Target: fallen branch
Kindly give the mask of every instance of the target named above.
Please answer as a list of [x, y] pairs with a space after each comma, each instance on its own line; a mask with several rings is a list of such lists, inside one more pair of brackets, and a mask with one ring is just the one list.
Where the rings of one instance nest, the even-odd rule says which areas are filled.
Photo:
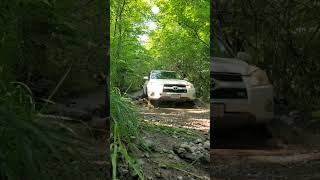
[[41, 118], [46, 118], [57, 119], [61, 120], [74, 121], [79, 121], [83, 122], [80, 120], [74, 119], [69, 117], [63, 116], [54, 115], [48, 114], [43, 114], [39, 113], [37, 116]]

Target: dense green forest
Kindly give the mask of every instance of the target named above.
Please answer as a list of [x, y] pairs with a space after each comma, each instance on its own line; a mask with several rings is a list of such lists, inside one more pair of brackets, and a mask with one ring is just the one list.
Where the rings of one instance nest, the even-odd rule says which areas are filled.
[[128, 150], [132, 150], [132, 146], [147, 150], [145, 144], [139, 137], [140, 129], [140, 118], [136, 108], [129, 99], [121, 96], [141, 89], [144, 82], [143, 77], [148, 75], [150, 71], [155, 69], [172, 70], [176, 71], [190, 80], [195, 86], [198, 97], [209, 98], [209, 80], [210, 76], [209, 71], [210, 58], [209, 58], [210, 4], [209, 0], [186, 1], [178, 0], [171, 1], [167, 0], [138, 0], [134, 1], [122, 0], [117, 1], [112, 0], [110, 6], [111, 10], [110, 19], [110, 54], [111, 62], [110, 66], [111, 100], [111, 110], [113, 121], [113, 142], [111, 146], [113, 172], [112, 170], [113, 179], [117, 179], [117, 162], [120, 158], [119, 155], [123, 157], [133, 171], [142, 179], [144, 178], [138, 163], [128, 154]]
[[319, 84], [320, 80], [320, 58], [318, 50], [320, 45], [320, 25], [319, 1], [313, 0], [308, 1], [302, 0], [266, 0], [248, 0], [244, 1], [214, 1], [213, 6], [213, 18], [211, 22], [213, 26], [213, 35], [214, 56], [231, 57], [235, 57], [238, 51], [246, 51], [252, 56], [251, 63], [255, 64], [268, 71], [269, 76], [275, 88], [275, 93], [276, 99], [284, 98], [288, 103], [286, 108], [291, 109], [298, 109], [307, 113], [312, 111], [312, 109], [319, 109], [320, 101], [320, 88]]
[[[143, 82], [142, 77], [152, 69], [171, 69], [186, 75], [195, 85], [199, 96], [209, 98], [209, 1], [146, 1], [142, 0], [132, 1], [110, 1], [110, 13], [108, 1], [73, 1], [30, 0], [26, 1], [17, 0], [11, 1], [5, 0], [0, 2], [0, 62], [1, 84], [0, 94], [1, 112], [0, 126], [1, 140], [0, 152], [0, 179], [44, 179], [76, 177], [84, 178], [88, 172], [81, 170], [77, 162], [81, 162], [78, 150], [83, 149], [88, 150], [84, 142], [74, 135], [68, 126], [44, 116], [48, 105], [66, 99], [80, 96], [100, 87], [96, 77], [105, 72], [107, 56], [111, 55], [111, 86], [110, 107], [113, 123], [113, 139], [112, 150], [113, 172], [117, 167], [118, 151], [122, 154], [132, 167], [141, 176], [140, 172], [136, 163], [128, 154], [126, 146], [130, 145], [131, 137], [137, 136], [139, 131], [137, 110], [130, 100], [124, 97], [124, 92], [139, 90]], [[108, 39], [109, 31], [111, 47], [108, 52]], [[154, 6], [158, 6], [159, 12], [151, 11]]]
[[198, 91], [198, 96], [209, 97], [209, 68], [210, 60], [209, 56], [210, 4], [209, 0], [187, 1], [176, 0], [174, 1], [160, 0], [152, 1], [144, 0], [130, 1], [123, 0], [119, 1], [111, 1], [111, 30], [110, 34], [111, 38], [111, 82], [114, 87], [118, 87], [123, 92], [129, 90], [131, 91], [138, 90], [143, 83], [143, 76], [147, 75], [153, 69], [161, 69], [174, 70], [187, 77], [190, 81], [194, 83]]
[[2, 70], [6, 74], [7, 78], [25, 82], [37, 95], [44, 96], [48, 96], [50, 91], [53, 90], [57, 83], [68, 70], [72, 68], [68, 76], [63, 90], [58, 92], [63, 95], [76, 94], [78, 90], [91, 89], [94, 85], [94, 74], [100, 71], [105, 72], [106, 54], [106, 35], [105, 8], [100, 8], [107, 3], [94, 1], [92, 2], [67, 0], [69, 1], [58, 1], [36, 0], [18, 1], [1, 1], [1, 45], [0, 54]]
[[74, 135], [73, 131], [60, 120], [49, 118], [45, 115], [48, 104], [53, 104], [59, 99], [75, 97], [99, 87], [94, 74], [105, 71], [107, 49], [106, 44], [107, 31], [106, 10], [107, 5], [105, 1], [68, 0], [64, 1], [40, 0], [1, 0], [0, 5], [0, 129], [0, 179], [69, 179], [73, 178], [80, 179], [90, 178], [89, 171], [85, 171], [80, 165], [82, 161], [86, 161], [80, 151], [87, 150], [86, 143]]

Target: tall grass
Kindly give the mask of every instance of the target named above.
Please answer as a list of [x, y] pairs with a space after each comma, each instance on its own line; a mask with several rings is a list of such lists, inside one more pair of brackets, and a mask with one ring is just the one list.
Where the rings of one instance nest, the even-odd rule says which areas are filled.
[[119, 155], [122, 155], [128, 164], [131, 169], [133, 173], [139, 177], [139, 179], [145, 179], [141, 171], [139, 164], [137, 164], [133, 157], [130, 156], [125, 145], [131, 143], [131, 137], [139, 137], [139, 114], [135, 106], [130, 99], [125, 97], [121, 95], [120, 91], [117, 88], [112, 89], [110, 94], [111, 108], [112, 125], [113, 133], [113, 141], [110, 148], [111, 148], [112, 176], [112, 180], [117, 180], [117, 164]]
[[79, 174], [74, 163], [75, 160], [80, 159], [78, 149], [80, 148], [79, 141], [72, 133], [62, 126], [57, 126], [57, 123], [40, 117], [35, 105], [30, 89], [25, 84], [17, 82], [12, 83], [0, 79], [0, 166], [0, 180], [27, 180], [66, 179], [77, 177], [79, 178]]

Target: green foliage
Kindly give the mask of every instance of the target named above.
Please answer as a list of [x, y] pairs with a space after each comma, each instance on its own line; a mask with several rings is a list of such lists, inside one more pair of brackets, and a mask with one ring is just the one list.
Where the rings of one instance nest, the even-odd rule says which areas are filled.
[[52, 120], [40, 115], [39, 107], [43, 107], [33, 99], [54, 98], [82, 92], [94, 88], [96, 84], [93, 75], [99, 71], [105, 72], [105, 56], [106, 52], [105, 41], [105, 8], [104, 1], [89, 1], [63, 0], [58, 1], [48, 0], [1, 0], [0, 5], [0, 83], [0, 137], [1, 141], [0, 150], [0, 179], [12, 179], [16, 180], [23, 179], [84, 179], [89, 176], [87, 171], [81, 171], [83, 158], [78, 151], [83, 150], [81, 144], [87, 144], [75, 137], [64, 123], [58, 120]]
[[81, 177], [81, 173], [77, 171], [73, 161], [79, 159], [79, 151], [80, 146], [76, 144], [79, 140], [65, 128], [56, 125], [58, 124], [39, 117], [36, 109], [31, 91], [25, 84], [17, 82], [11, 83], [4, 81], [0, 81], [1, 85], [0, 92], [0, 138], [1, 142], [0, 149], [0, 178], [11, 180], [26, 179], [44, 179], [67, 178], [74, 176]]
[[[198, 95], [208, 97], [209, 95], [209, 66], [210, 62], [209, 53], [209, 1], [183, 1], [179, 0], [171, 1], [154, 1], [151, 4], [144, 0], [132, 1], [120, 0], [122, 1], [111, 1], [111, 77], [111, 83], [122, 91], [128, 90], [132, 91], [140, 89], [143, 82], [142, 77], [146, 75], [153, 69], [164, 69], [175, 70], [190, 79], [195, 85], [198, 91]], [[160, 8], [159, 14], [153, 14], [150, 9], [155, 5]], [[143, 35], [148, 35], [148, 42], [144, 44], [138, 40]], [[147, 24], [151, 22], [156, 23], [157, 29], [150, 29]]]
[[308, 1], [298, 0], [294, 1], [286, 0], [269, 0], [265, 1], [261, 0], [248, 0], [246, 1], [214, 1], [214, 7], [216, 10], [214, 13], [214, 20], [211, 22], [214, 28], [214, 32], [216, 48], [214, 52], [216, 56], [221, 56], [234, 57], [238, 51], [245, 51], [251, 54], [253, 58], [252, 63], [257, 65], [267, 70], [275, 87], [275, 93], [277, 97], [282, 96], [289, 100], [289, 106], [310, 112], [314, 108], [319, 108], [320, 102], [320, 93], [319, 80], [320, 65], [318, 49], [320, 42], [320, 37], [319, 18], [320, 14], [318, 9], [320, 5], [318, 1]]
[[111, 90], [110, 97], [110, 102], [112, 106], [110, 108], [112, 120], [118, 124], [118, 133], [121, 134], [121, 138], [126, 139], [124, 140], [129, 140], [131, 136], [137, 136], [139, 128], [139, 114], [137, 108], [130, 99], [123, 96], [118, 89], [115, 88]]
[[[122, 92], [133, 91], [140, 89], [143, 82], [142, 77], [146, 75], [153, 69], [162, 69], [175, 70], [182, 74], [185, 74], [195, 85], [198, 91], [198, 95], [202, 96], [209, 97], [209, 66], [210, 62], [209, 53], [209, 1], [170, 1], [154, 1], [154, 4], [144, 0], [131, 1], [123, 0], [118, 1], [111, 1], [111, 27], [110, 32], [111, 46], [110, 50], [111, 62], [111, 86], [114, 87], [111, 93], [111, 114], [113, 121], [113, 142], [111, 146], [111, 157], [113, 169], [113, 179], [117, 179], [117, 165], [120, 153], [124, 157], [133, 171], [137, 174], [140, 179], [144, 179], [139, 166], [128, 153], [124, 145], [132, 146], [130, 137], [139, 137], [140, 124], [138, 111], [131, 101], [123, 96]], [[152, 14], [151, 9], [153, 5], [157, 5], [160, 9], [160, 14]], [[149, 40], [146, 44], [141, 43], [139, 39], [142, 35], [148, 35]], [[147, 24], [151, 22], [157, 23], [157, 29], [150, 29]], [[143, 142], [137, 143], [144, 148], [149, 149], [143, 146]]]
[[135, 161], [133, 157], [130, 156], [124, 144], [125, 143], [127, 144], [131, 142], [131, 137], [139, 137], [139, 127], [140, 125], [138, 112], [131, 100], [121, 95], [120, 91], [114, 87], [111, 92], [110, 99], [111, 105], [112, 103], [111, 110], [111, 116], [113, 121], [112, 125], [113, 133], [113, 141], [110, 146], [112, 154], [111, 153], [112, 171], [112, 179], [115, 180], [117, 179], [117, 163], [119, 158], [118, 154], [122, 155], [133, 171], [141, 179], [145, 179], [141, 172], [139, 164]]
[[183, 136], [191, 141], [195, 140], [202, 137], [202, 134], [199, 133], [193, 130], [192, 130], [185, 128], [176, 127], [174, 128], [163, 125], [156, 125], [148, 123], [143, 123], [143, 128], [147, 129], [149, 131], [157, 131], [170, 135], [170, 136], [175, 135]]
[[106, 49], [104, 45], [105, 39], [105, 9], [101, 8], [104, 4], [96, 1], [88, 3], [80, 3], [74, 0], [59, 1], [39, 0], [30, 0], [26, 1], [14, 0], [5, 0], [0, 3], [1, 14], [0, 19], [0, 65], [5, 65], [8, 72], [14, 79], [26, 83], [33, 91], [38, 96], [48, 96], [47, 92], [51, 90], [56, 86], [55, 82], [59, 81], [60, 75], [64, 73], [73, 63], [73, 67], [66, 81], [66, 86], [57, 95], [68, 95], [83, 89], [95, 88], [93, 84], [88, 82], [95, 82], [93, 75], [99, 71], [104, 72], [105, 58]]

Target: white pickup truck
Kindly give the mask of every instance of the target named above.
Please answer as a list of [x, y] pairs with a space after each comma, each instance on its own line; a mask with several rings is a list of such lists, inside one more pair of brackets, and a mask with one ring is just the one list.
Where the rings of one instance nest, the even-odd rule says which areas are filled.
[[273, 98], [273, 87], [268, 78], [266, 72], [255, 66], [249, 64], [237, 58], [225, 58], [213, 57], [211, 65], [211, 117], [213, 120], [213, 126], [218, 125], [229, 125], [227, 126], [250, 124], [266, 124], [274, 117]]
[[144, 96], [148, 98], [151, 102], [152, 103], [156, 103], [160, 101], [194, 101], [196, 97], [196, 92], [194, 87], [192, 83], [188, 82], [186, 78], [184, 79], [183, 79], [179, 76], [177, 72], [173, 71], [161, 70], [152, 70], [149, 75], [150, 76], [145, 76], [144, 79], [146, 80], [143, 86], [143, 92]]

